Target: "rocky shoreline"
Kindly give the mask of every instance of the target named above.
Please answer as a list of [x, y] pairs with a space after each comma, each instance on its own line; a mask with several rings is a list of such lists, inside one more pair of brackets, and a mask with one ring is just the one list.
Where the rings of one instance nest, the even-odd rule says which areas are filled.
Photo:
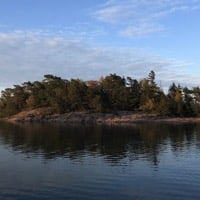
[[24, 111], [15, 115], [5, 119], [6, 121], [14, 123], [28, 123], [41, 122], [64, 123], [74, 123], [97, 124], [130, 124], [142, 122], [154, 122], [175, 123], [200, 123], [200, 118], [163, 118], [158, 116], [154, 114], [141, 113], [129, 112], [124, 111], [113, 113], [101, 113], [79, 112], [70, 112], [62, 114], [52, 114], [52, 110], [49, 108], [41, 108], [37, 109], [28, 111]]

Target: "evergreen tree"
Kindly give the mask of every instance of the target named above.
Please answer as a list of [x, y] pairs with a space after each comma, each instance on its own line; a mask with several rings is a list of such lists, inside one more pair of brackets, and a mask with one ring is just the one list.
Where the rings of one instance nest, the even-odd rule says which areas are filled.
[[45, 75], [43, 81], [25, 82], [20, 85], [16, 85], [12, 88], [8, 88], [2, 91], [0, 99], [0, 115], [1, 117], [13, 115], [25, 109], [31, 109], [43, 107], [49, 107], [53, 108], [55, 113], [62, 113], [72, 111], [110, 112], [113, 112], [121, 110], [137, 111], [139, 110], [151, 113], [155, 113], [162, 116], [180, 116], [178, 117], [200, 116], [200, 88], [196, 87], [191, 89], [181, 87], [181, 86], [174, 83], [169, 87], [168, 94], [165, 94], [157, 85], [155, 79], [156, 76], [154, 71], [150, 71], [149, 75], [145, 78], [139, 81], [130, 77], [124, 78], [115, 74], [111, 74], [97, 81], [91, 81], [85, 82], [79, 79], [72, 79], [69, 81], [50, 74]]

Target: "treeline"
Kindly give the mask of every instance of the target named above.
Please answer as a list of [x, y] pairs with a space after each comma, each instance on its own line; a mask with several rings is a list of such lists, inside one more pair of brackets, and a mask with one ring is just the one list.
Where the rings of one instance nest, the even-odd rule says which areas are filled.
[[115, 74], [111, 74], [105, 77], [100, 78], [98, 81], [84, 81], [77, 79], [66, 80], [56, 76], [50, 75], [45, 75], [43, 81], [25, 82], [20, 85], [16, 85], [12, 88], [8, 88], [2, 91], [0, 99], [0, 113], [1, 117], [9, 116], [24, 110], [42, 107], [49, 107], [53, 108], [55, 113], [61, 113], [77, 111], [105, 112], [130, 111], [141, 111], [149, 113], [155, 113], [161, 116], [176, 116], [181, 117], [200, 116], [200, 88], [196, 87], [191, 89], [177, 85], [174, 83], [170, 86], [167, 94], [165, 94], [161, 88], [155, 83], [155, 72], [151, 71], [147, 77], [140, 80], [137, 80], [130, 77], [125, 78]]

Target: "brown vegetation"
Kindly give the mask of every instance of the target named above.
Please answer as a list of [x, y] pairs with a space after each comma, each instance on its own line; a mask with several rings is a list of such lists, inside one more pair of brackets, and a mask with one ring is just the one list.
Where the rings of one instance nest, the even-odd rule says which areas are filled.
[[159, 117], [158, 115], [139, 112], [116, 112], [115, 114], [107, 113], [101, 113], [79, 112], [70, 112], [62, 114], [53, 114], [53, 109], [48, 107], [49, 108], [40, 108], [32, 110], [26, 111], [24, 111], [5, 119], [9, 122], [15, 123], [17, 122], [21, 123], [28, 122], [48, 122], [71, 123], [90, 123], [97, 124], [101, 123], [106, 124], [130, 124], [142, 122], [152, 122], [179, 123], [198, 123], [200, 122], [200, 118], [178, 118], [172, 117], [168, 118], [164, 117]]

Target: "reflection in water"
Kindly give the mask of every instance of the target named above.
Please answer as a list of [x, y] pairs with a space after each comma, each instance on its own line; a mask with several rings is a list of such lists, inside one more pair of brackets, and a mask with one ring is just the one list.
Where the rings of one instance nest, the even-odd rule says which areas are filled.
[[198, 134], [199, 126], [197, 125], [183, 125], [179, 126], [175, 125], [159, 124], [140, 124], [132, 126], [86, 126], [82, 125], [78, 126], [72, 125], [35, 124], [17, 125], [4, 123], [0, 122], [0, 139], [1, 143], [10, 147], [17, 152], [24, 153], [30, 156], [38, 155], [42, 156], [46, 159], [50, 159], [60, 157], [67, 157], [71, 159], [79, 159], [81, 155], [86, 154], [93, 155], [97, 154], [104, 157], [106, 161], [113, 163], [119, 162], [124, 158], [129, 158], [129, 160], [135, 160], [145, 158], [155, 165], [159, 163], [159, 155], [167, 149], [170, 145], [173, 152], [181, 152], [189, 149], [195, 145], [199, 150], [200, 144], [200, 134]]
[[200, 125], [178, 125], [156, 124], [141, 124], [129, 126], [85, 126], [46, 124], [25, 124], [17, 125], [0, 122], [0, 199], [21, 199], [19, 200], [44, 199], [70, 199], [79, 200], [98, 199], [147, 199], [170, 199], [174, 200], [181, 199], [200, 199], [199, 186], [200, 188], [200, 172], [199, 168], [200, 162], [199, 156], [200, 150]]

